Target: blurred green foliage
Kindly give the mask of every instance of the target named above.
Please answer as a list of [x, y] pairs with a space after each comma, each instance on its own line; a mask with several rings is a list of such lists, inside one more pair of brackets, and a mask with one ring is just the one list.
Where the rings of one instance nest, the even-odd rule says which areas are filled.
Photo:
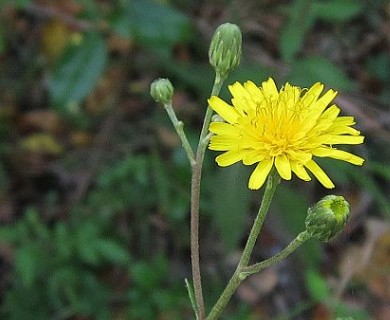
[[[87, 27], [67, 36], [70, 40], [61, 55], [51, 64], [42, 62], [38, 46], [20, 46], [22, 35], [0, 30], [0, 56], [12, 57], [1, 76], [1, 85], [13, 88], [17, 103], [23, 94], [35, 96], [29, 89], [42, 73], [45, 93], [49, 98], [45, 107], [67, 120], [68, 131], [82, 128], [93, 132], [117, 108], [101, 107], [104, 111], [97, 115], [82, 106], [100, 84], [103, 77], [118, 63], [128, 72], [132, 82], [123, 84], [123, 79], [113, 77], [114, 89], [103, 94], [124, 97], [118, 109], [130, 101], [132, 107], [139, 104], [140, 113], [120, 114], [131, 126], [124, 137], [115, 136], [109, 144], [108, 156], [100, 157], [91, 149], [81, 149], [80, 153], [92, 153], [98, 168], [85, 195], [75, 203], [69, 202], [64, 213], [57, 217], [54, 208], [61, 206], [61, 194], [48, 194], [38, 191], [38, 200], [16, 204], [22, 213], [11, 223], [0, 227], [0, 243], [12, 249], [13, 257], [1, 308], [1, 316], [5, 319], [67, 319], [84, 316], [93, 319], [112, 319], [116, 316], [128, 319], [191, 319], [192, 314], [183, 279], [189, 277], [188, 224], [190, 173], [183, 151], [170, 149], [175, 143], [160, 144], [158, 128], [172, 130], [162, 109], [149, 110], [148, 86], [141, 83], [162, 75], [171, 77], [179, 94], [189, 91], [181, 104], [186, 105], [190, 99], [197, 101], [195, 115], [185, 114], [185, 106], [178, 106], [186, 119], [186, 129], [193, 142], [197, 139], [199, 125], [213, 79], [213, 73], [207, 62], [207, 44], [196, 28], [191, 5], [197, 6], [197, 0], [180, 3], [182, 10], [172, 1], [154, 1], [148, 0], [116, 1], [105, 6], [98, 1], [78, 1], [83, 8], [73, 19], [86, 22]], [[274, 50], [275, 65], [255, 63], [246, 55], [240, 68], [232, 73], [227, 82], [251, 80], [258, 83], [271, 76], [304, 86], [320, 81], [339, 90], [357, 90], [360, 86], [336, 56], [318, 48], [313, 55], [305, 50], [308, 37], [316, 38], [315, 25], [321, 24], [339, 34], [346, 30], [349, 38], [343, 38], [343, 49], [357, 46], [361, 30], [352, 22], [367, 13], [367, 24], [373, 27], [383, 6], [383, 1], [343, 0], [321, 1], [294, 0], [263, 7], [285, 17]], [[224, 255], [232, 254], [241, 247], [248, 221], [258, 205], [261, 194], [250, 192], [246, 187], [248, 172], [240, 165], [224, 169], [217, 168], [210, 156], [205, 159], [201, 223], [208, 244], [222, 244]], [[320, 162], [343, 190], [361, 190], [371, 195], [379, 209], [376, 214], [390, 214], [390, 204], [386, 187], [390, 182], [389, 152], [386, 143], [371, 138], [368, 142], [365, 167], [360, 170], [343, 163]], [[301, 185], [293, 182], [282, 186], [277, 193], [273, 212], [291, 237], [303, 229], [306, 210], [318, 192], [310, 190], [301, 193]], [[19, 188], [11, 185], [15, 176], [24, 175], [8, 168], [18, 155], [17, 142], [25, 134], [14, 122], [20, 115], [10, 115], [0, 109], [0, 201]], [[310, 242], [299, 250], [301, 264], [312, 270], [306, 274], [306, 286], [309, 298], [284, 318], [293, 318], [317, 303], [331, 300], [332, 295], [320, 270], [324, 250], [318, 243]], [[379, 81], [378, 98], [388, 106], [390, 77], [390, 57], [385, 51], [362, 57], [363, 70]], [[88, 170], [89, 162], [70, 147], [64, 156], [52, 162], [71, 171], [69, 157], [80, 171]], [[13, 7], [18, 14], [36, 22], [39, 18], [30, 16], [35, 0], [1, 1], [0, 9]], [[353, 315], [355, 319], [368, 319], [366, 312], [350, 310], [341, 302], [324, 303], [337, 316]], [[113, 52], [109, 42], [113, 36], [127, 40], [134, 53], [125, 57]], [[206, 291], [209, 297], [215, 298], [215, 287], [222, 288], [226, 278], [206, 273]], [[225, 319], [250, 319], [251, 308], [242, 302], [240, 307], [232, 308]], [[229, 12], [226, 16], [240, 20], [239, 14]], [[24, 102], [17, 109], [21, 114], [28, 103]], [[251, 24], [241, 20], [244, 31]], [[229, 6], [230, 1], [221, 1], [221, 7]], [[94, 105], [108, 103], [97, 98]], [[225, 87], [221, 95], [231, 97]], [[226, 268], [220, 260], [216, 268]], [[27, 184], [33, 180], [28, 176], [23, 182]]]
[[[2, 315], [8, 319], [64, 319], [76, 315], [87, 315], [97, 319], [113, 319], [113, 306], [118, 303], [128, 309], [126, 318], [135, 319], [155, 319], [161, 314], [169, 314], [172, 319], [180, 319], [188, 303], [182, 279], [173, 277], [169, 273], [167, 257], [156, 252], [156, 257], [150, 249], [153, 245], [150, 241], [152, 231], [146, 218], [151, 207], [155, 205], [149, 174], [150, 162], [146, 157], [130, 157], [103, 171], [97, 181], [97, 185], [94, 191], [90, 193], [84, 204], [77, 205], [66, 222], [59, 221], [53, 226], [46, 225], [39, 217], [39, 213], [33, 209], [28, 209], [23, 218], [13, 225], [0, 228], [0, 238], [15, 248], [14, 283], [6, 294], [2, 309]], [[134, 225], [129, 226], [127, 234], [118, 235], [115, 217], [129, 206], [135, 209]], [[122, 293], [108, 283], [115, 273], [119, 272], [124, 283], [129, 283]], [[142, 255], [136, 254], [132, 255], [129, 247], [140, 241]]]
[[[92, 90], [95, 86], [97, 82], [101, 77], [107, 61], [107, 48], [101, 35], [92, 32], [87, 34], [81, 39], [79, 44], [71, 45], [58, 63], [54, 68], [50, 78], [48, 87], [51, 97], [53, 106], [58, 106], [60, 113], [62, 108], [68, 109], [75, 105], [79, 104]], [[65, 111], [64, 114], [71, 111]]]
[[92, 220], [74, 224], [59, 222], [51, 229], [41, 221], [38, 214], [33, 208], [25, 213], [25, 218], [17, 222], [14, 226], [4, 227], [0, 230], [0, 237], [17, 248], [15, 252], [14, 280], [12, 289], [6, 293], [2, 311], [5, 319], [48, 319], [65, 318], [77, 314], [93, 315], [97, 319], [110, 319], [110, 311], [109, 304], [112, 293], [100, 281], [96, 272], [100, 269], [114, 265], [124, 266], [131, 260], [128, 252], [119, 241], [105, 235], [109, 226], [109, 220], [97, 215]]
[[153, 49], [163, 54], [169, 55], [173, 46], [178, 43], [187, 42], [192, 38], [192, 29], [189, 17], [170, 6], [159, 4], [158, 2], [149, 0], [135, 0], [133, 1], [123, 2], [122, 6], [118, 6], [116, 11], [112, 16], [110, 21], [114, 30], [123, 36], [128, 37], [132, 37], [136, 42]]
[[363, 13], [364, 7], [364, 1], [360, 0], [341, 0], [325, 1], [317, 0], [313, 1], [305, 0], [296, 0], [292, 5], [285, 9], [289, 11], [290, 18], [288, 23], [281, 34], [280, 43], [281, 55], [285, 61], [291, 61], [300, 50], [302, 48], [305, 37], [317, 20], [332, 23], [343, 23]]

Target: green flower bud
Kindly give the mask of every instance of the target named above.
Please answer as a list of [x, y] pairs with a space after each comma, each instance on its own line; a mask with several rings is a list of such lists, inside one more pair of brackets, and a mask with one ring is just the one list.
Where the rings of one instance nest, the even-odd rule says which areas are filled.
[[217, 114], [216, 114], [212, 116], [212, 122], [224, 122], [224, 119], [220, 116]]
[[151, 84], [150, 91], [151, 96], [153, 97], [156, 102], [159, 102], [163, 104], [167, 104], [171, 102], [174, 90], [174, 89], [170, 81], [166, 79], [161, 78], [156, 80]]
[[223, 76], [227, 76], [227, 73], [238, 66], [240, 62], [242, 51], [242, 35], [240, 29], [236, 24], [226, 23], [219, 26], [214, 33], [211, 42], [209, 50], [209, 60], [211, 65], [213, 66], [217, 73], [219, 73]]
[[327, 242], [333, 238], [342, 231], [349, 217], [349, 203], [342, 196], [328, 195], [318, 202], [312, 207], [308, 209], [308, 214], [305, 223], [307, 232], [314, 238], [320, 241]]

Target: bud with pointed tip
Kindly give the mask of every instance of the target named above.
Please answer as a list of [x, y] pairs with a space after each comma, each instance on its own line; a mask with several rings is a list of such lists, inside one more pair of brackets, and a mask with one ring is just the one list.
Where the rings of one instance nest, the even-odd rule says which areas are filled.
[[174, 89], [170, 81], [166, 79], [161, 78], [156, 80], [151, 84], [150, 91], [151, 96], [153, 97], [156, 102], [159, 102], [163, 104], [167, 104], [171, 102], [174, 90]]
[[305, 223], [307, 232], [314, 238], [320, 241], [327, 242], [340, 233], [344, 228], [349, 217], [349, 203], [342, 196], [328, 195], [318, 202], [312, 207], [308, 209], [308, 214]]
[[237, 25], [229, 23], [224, 23], [217, 28], [212, 38], [209, 50], [209, 59], [210, 63], [214, 68], [221, 76], [226, 77], [228, 72], [238, 66], [240, 62], [242, 51], [242, 35], [240, 29]]

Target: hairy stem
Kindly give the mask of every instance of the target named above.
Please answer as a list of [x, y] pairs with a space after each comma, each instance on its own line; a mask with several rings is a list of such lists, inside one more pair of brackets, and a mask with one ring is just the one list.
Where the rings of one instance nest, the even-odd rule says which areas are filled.
[[[191, 224], [190, 228], [191, 236], [191, 261], [194, 291], [197, 307], [197, 317], [201, 320], [205, 320], [205, 311], [202, 287], [200, 267], [199, 246], [199, 217], [200, 195], [200, 190], [201, 176], [204, 157], [210, 136], [208, 135], [209, 131], [209, 126], [213, 112], [211, 108], [208, 106], [204, 120], [197, 150], [195, 160], [192, 164], [191, 195]], [[211, 94], [211, 96], [218, 95], [221, 89], [224, 80], [217, 72], [216, 76]]]
[[181, 121], [179, 121], [174, 111], [172, 106], [172, 102], [169, 103], [164, 105], [165, 110], [166, 110], [173, 125], [180, 139], [181, 139], [182, 145], [186, 153], [188, 159], [192, 167], [193, 164], [194, 166], [195, 161], [195, 157], [192, 149], [185, 134], [184, 129], [184, 123]]
[[311, 238], [310, 234], [306, 231], [303, 231], [286, 247], [281, 251], [268, 259], [250, 266], [241, 269], [240, 277], [246, 277], [252, 274], [257, 273], [270, 266], [284, 259], [293, 252], [306, 241]]
[[272, 170], [267, 180], [266, 188], [264, 192], [263, 198], [257, 215], [249, 235], [239, 263], [239, 267], [242, 268], [247, 266], [254, 247], [265, 219], [266, 213], [267, 213], [275, 191], [280, 182], [280, 178], [276, 170], [272, 169]]

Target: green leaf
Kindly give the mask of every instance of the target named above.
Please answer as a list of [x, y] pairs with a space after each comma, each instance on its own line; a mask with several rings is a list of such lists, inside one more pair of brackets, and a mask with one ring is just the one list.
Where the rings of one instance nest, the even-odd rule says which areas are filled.
[[244, 231], [244, 226], [249, 209], [251, 191], [247, 187], [248, 175], [246, 169], [241, 165], [235, 165], [230, 167], [219, 170], [218, 176], [215, 179], [213, 185], [211, 205], [211, 216], [214, 217], [221, 239], [228, 250], [231, 250], [235, 248]]
[[101, 36], [95, 33], [87, 33], [79, 45], [73, 45], [67, 50], [62, 58], [52, 72], [49, 82], [49, 90], [52, 102], [59, 109], [68, 113], [70, 107], [76, 105], [84, 99], [92, 90], [100, 78], [104, 70], [107, 59], [107, 48]]
[[330, 1], [313, 1], [313, 7], [318, 18], [331, 23], [334, 23], [347, 21], [355, 17], [363, 12], [364, 6], [363, 1], [357, 0], [334, 0]]
[[73, 239], [73, 235], [66, 224], [64, 222], [60, 222], [56, 224], [54, 231], [54, 240], [57, 245], [56, 247], [58, 256], [60, 259], [65, 260], [70, 259], [72, 254], [73, 246], [73, 242], [70, 240]]
[[108, 239], [100, 239], [94, 243], [95, 250], [102, 256], [102, 258], [114, 264], [123, 264], [129, 261], [129, 255], [127, 251], [123, 246], [116, 242], [112, 240]]
[[4, 167], [1, 161], [0, 163], [0, 190], [5, 190], [6, 185], [7, 187], [8, 180], [8, 176]]
[[193, 310], [195, 314], [197, 319], [198, 319], [198, 307], [196, 301], [195, 294], [191, 284], [188, 280], [189, 279], [185, 278], [185, 286], [186, 286], [189, 297], [192, 307]]
[[195, 91], [199, 94], [202, 99], [207, 99], [209, 96], [210, 92], [209, 92], [214, 80], [214, 74], [212, 69], [209, 64], [193, 63], [180, 63], [170, 60], [166, 65], [167, 68], [172, 75], [172, 76], [177, 77], [179, 81], [191, 87]]
[[370, 162], [370, 169], [375, 173], [381, 176], [385, 179], [389, 181], [390, 181], [390, 165], [380, 162]]
[[149, 264], [144, 262], [140, 262], [131, 267], [131, 274], [134, 281], [137, 286], [138, 287], [145, 290], [153, 290], [153, 288], [157, 288], [160, 286], [163, 276], [158, 271], [154, 269], [152, 264]]
[[6, 46], [6, 41], [2, 30], [0, 30], [0, 54], [3, 54], [4, 50], [5, 52]]
[[191, 38], [191, 26], [189, 18], [171, 6], [161, 4], [148, 0], [134, 0], [129, 2], [122, 12], [118, 12], [112, 20], [112, 27], [120, 34], [126, 37], [132, 36], [137, 42], [147, 46], [158, 48], [164, 48], [169, 47], [176, 43], [187, 41]]
[[366, 173], [360, 169], [361, 170], [351, 170], [351, 176], [353, 176], [355, 182], [361, 187], [371, 194], [377, 202], [383, 212], [390, 216], [390, 202], [387, 194], [382, 191], [381, 187], [375, 180], [372, 176]]
[[321, 82], [328, 86], [336, 89], [349, 90], [353, 88], [353, 84], [349, 78], [334, 64], [325, 58], [319, 57], [309, 57], [311, 58], [306, 58], [295, 61], [291, 68], [288, 79], [291, 83], [299, 85], [303, 87], [311, 87], [316, 82]]
[[316, 271], [312, 269], [306, 273], [306, 284], [312, 298], [317, 301], [326, 301], [329, 297], [329, 291], [327, 283], [320, 274]]
[[31, 0], [4, 0], [0, 1], [0, 6], [3, 7], [9, 5], [11, 5], [17, 8], [18, 9], [23, 9], [28, 6], [31, 2]]
[[99, 234], [98, 226], [92, 222], [90, 223], [86, 223], [80, 226], [80, 229], [76, 231], [74, 239], [76, 244], [77, 252], [81, 260], [92, 265], [98, 265], [100, 261], [100, 256], [96, 249], [95, 244], [99, 238]]
[[351, 305], [346, 303], [341, 300], [338, 300], [333, 308], [333, 315], [336, 320], [340, 319], [341, 320], [371, 320], [373, 319], [371, 315], [365, 310], [363, 308], [365, 307], [359, 306], [359, 307]]
[[26, 221], [29, 225], [33, 233], [37, 239], [48, 240], [50, 236], [50, 232], [46, 225], [40, 220], [39, 215], [39, 214], [35, 208], [31, 207], [28, 207], [25, 214], [26, 220]]
[[1, 244], [8, 243], [12, 244], [17, 242], [19, 239], [19, 235], [16, 228], [11, 227], [7, 226], [1, 226], [0, 229], [0, 242]]
[[309, 0], [295, 0], [291, 8], [291, 13], [290, 20], [282, 31], [279, 44], [282, 57], [284, 61], [290, 61], [296, 54], [302, 46], [304, 40], [307, 33], [313, 25], [315, 20], [315, 12], [312, 6], [313, 2]]
[[39, 276], [42, 271], [40, 267], [40, 261], [42, 261], [42, 253], [39, 249], [35, 244], [31, 244], [22, 247], [17, 251], [15, 261], [15, 266], [22, 281], [25, 286], [30, 287], [34, 283], [35, 279]]
[[380, 53], [382, 54], [374, 55], [376, 56], [371, 55], [367, 57], [366, 67], [369, 72], [376, 77], [382, 81], [386, 83], [388, 83], [390, 75], [388, 71], [389, 69], [390, 71], [390, 58], [388, 54], [386, 53]]

